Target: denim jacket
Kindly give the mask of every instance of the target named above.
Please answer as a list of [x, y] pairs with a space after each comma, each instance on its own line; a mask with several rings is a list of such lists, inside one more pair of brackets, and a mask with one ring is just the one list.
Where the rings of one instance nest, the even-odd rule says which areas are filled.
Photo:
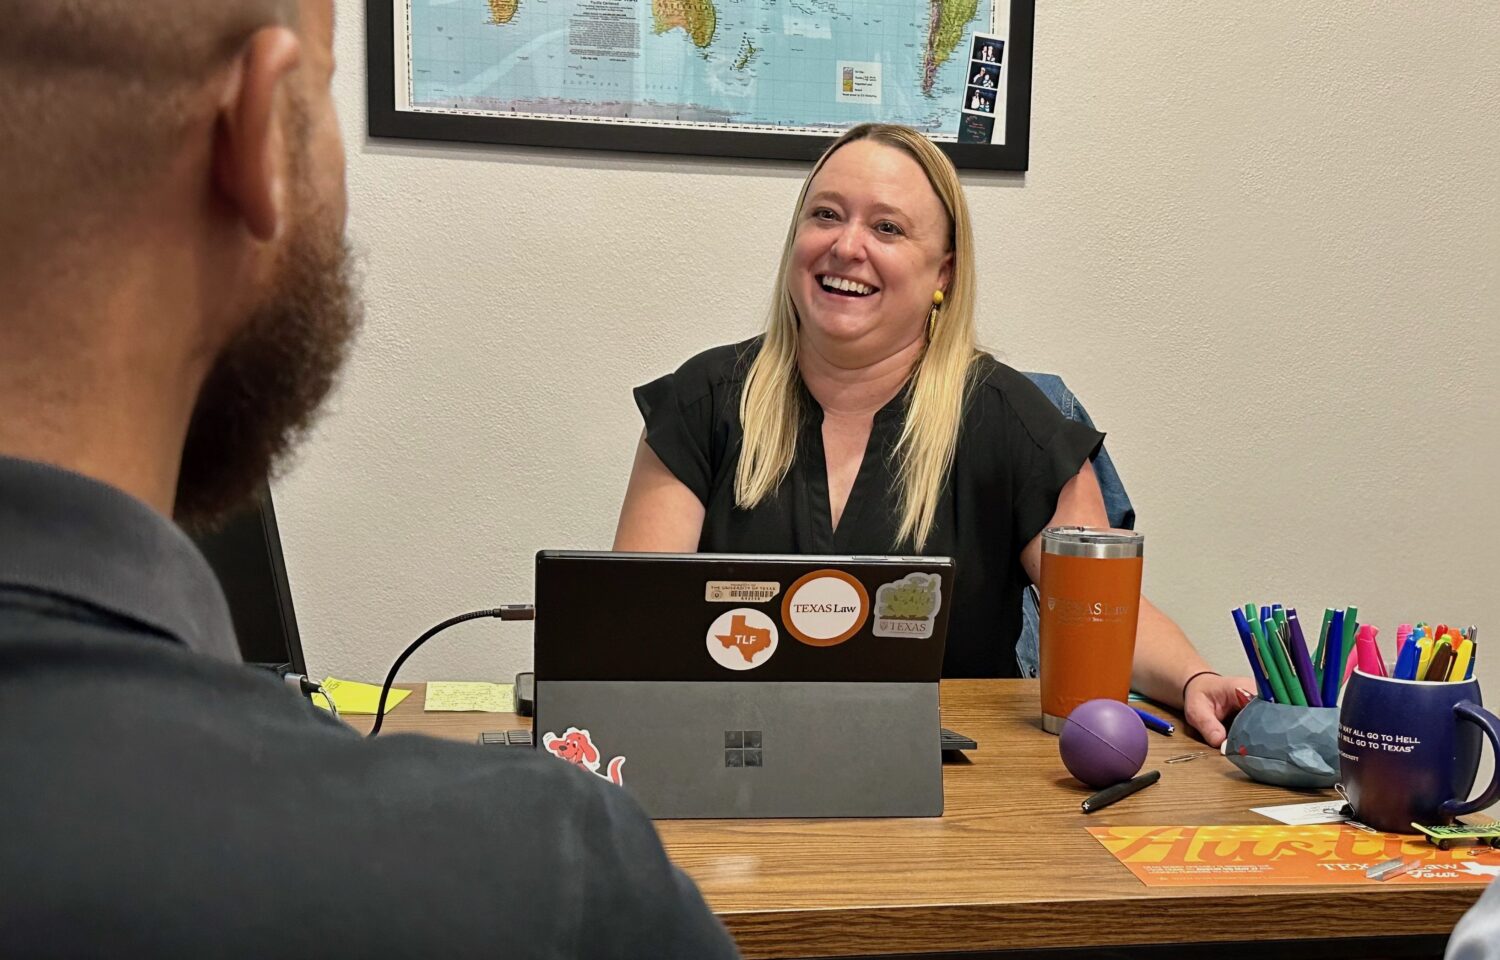
[[[1134, 529], [1135, 513], [1118, 474], [1103, 446], [1093, 462], [1110, 524], [1115, 528]], [[1035, 678], [1038, 673], [1038, 654], [1039, 619], [1036, 588], [1025, 589], [1022, 608], [1022, 629], [1017, 641], [1016, 655], [1022, 676]], [[1058, 375], [1027, 372], [1027, 376], [1067, 418], [1094, 429], [1094, 424], [1081, 403]]]

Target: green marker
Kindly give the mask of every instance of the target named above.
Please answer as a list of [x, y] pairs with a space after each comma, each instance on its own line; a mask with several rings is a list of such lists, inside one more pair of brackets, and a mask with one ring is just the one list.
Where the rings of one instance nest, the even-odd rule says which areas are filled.
[[1334, 610], [1330, 608], [1325, 608], [1320, 633], [1319, 640], [1313, 662], [1320, 691], [1322, 688], [1322, 682], [1327, 639]]
[[1343, 649], [1352, 651], [1359, 624], [1357, 623], [1358, 608], [1351, 605], [1345, 609], [1343, 628]]
[[1348, 679], [1352, 675], [1348, 664], [1356, 662], [1354, 641], [1359, 625], [1357, 621], [1358, 608], [1352, 605], [1346, 608], [1343, 627], [1343, 649], [1347, 654], [1346, 662], [1342, 665], [1343, 671], [1340, 676], [1340, 690], [1346, 684]]
[[1261, 659], [1266, 667], [1267, 678], [1277, 703], [1291, 703], [1277, 661], [1273, 658], [1271, 646], [1257, 615], [1248, 618]]
[[1276, 659], [1278, 669], [1281, 673], [1289, 700], [1285, 701], [1297, 706], [1308, 706], [1306, 698], [1291, 662], [1285, 642], [1286, 630], [1276, 629], [1274, 617], [1268, 642]]

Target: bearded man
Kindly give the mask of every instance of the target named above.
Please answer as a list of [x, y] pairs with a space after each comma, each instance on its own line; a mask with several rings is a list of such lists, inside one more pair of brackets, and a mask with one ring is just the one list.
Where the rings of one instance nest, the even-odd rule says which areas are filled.
[[669, 863], [650, 823], [622, 789], [546, 756], [402, 736], [367, 742], [265, 673], [241, 665], [225, 601], [211, 570], [176, 523], [209, 524], [248, 496], [310, 425], [338, 370], [359, 316], [346, 265], [344, 158], [331, 95], [333, 0], [0, 0], [0, 819], [0, 951], [9, 956], [478, 955], [516, 957], [733, 956], [734, 948], [690, 881]]

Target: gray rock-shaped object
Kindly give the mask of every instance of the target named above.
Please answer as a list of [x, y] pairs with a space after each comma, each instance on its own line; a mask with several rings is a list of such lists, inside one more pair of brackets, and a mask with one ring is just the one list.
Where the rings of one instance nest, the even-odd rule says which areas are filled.
[[1337, 751], [1338, 709], [1300, 707], [1255, 699], [1239, 712], [1231, 726], [1223, 747], [1226, 757], [1252, 779], [1274, 785], [1297, 788], [1329, 788], [1338, 778], [1339, 759]]

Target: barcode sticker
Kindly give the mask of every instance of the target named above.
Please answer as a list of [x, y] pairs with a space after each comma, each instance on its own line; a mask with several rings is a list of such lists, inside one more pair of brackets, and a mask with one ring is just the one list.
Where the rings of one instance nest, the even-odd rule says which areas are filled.
[[782, 585], [774, 581], [707, 581], [705, 591], [705, 601], [712, 602], [757, 603], [769, 601], [780, 593]]

